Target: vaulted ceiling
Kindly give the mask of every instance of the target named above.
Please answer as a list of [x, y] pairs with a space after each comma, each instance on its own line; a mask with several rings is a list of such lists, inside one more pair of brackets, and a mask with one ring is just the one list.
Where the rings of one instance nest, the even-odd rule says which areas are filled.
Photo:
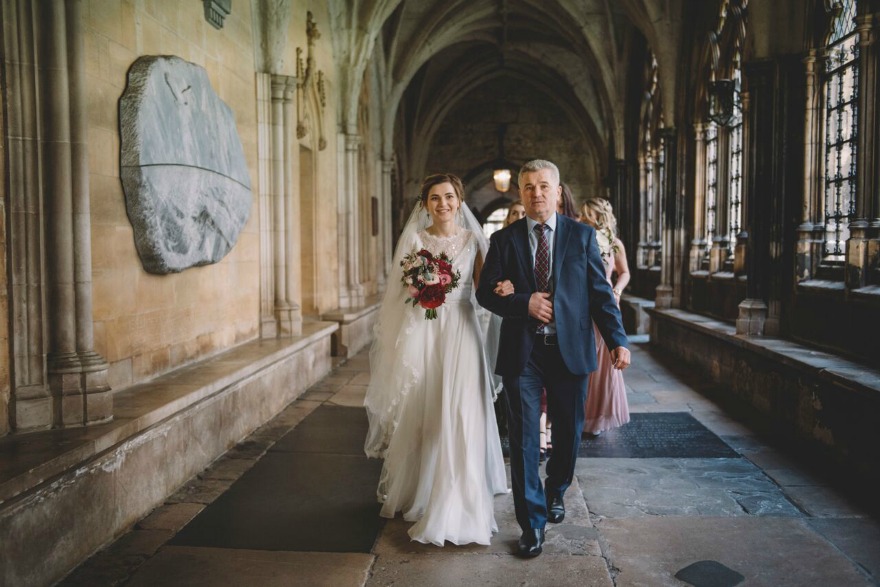
[[669, 121], [674, 107], [674, 78], [684, 0], [331, 0], [330, 8], [335, 51], [340, 70], [340, 126], [348, 132], [356, 132], [359, 90], [369, 66], [374, 68], [375, 84], [381, 96], [381, 128], [383, 157], [390, 158], [402, 133], [414, 173], [420, 172], [427, 163], [433, 138], [460, 102], [487, 84], [497, 83], [502, 79], [526, 86], [569, 119], [571, 129], [579, 135], [595, 167], [607, 169], [609, 158], [623, 158], [624, 118], [629, 70], [634, 62], [633, 51], [648, 47], [657, 59], [664, 110]]

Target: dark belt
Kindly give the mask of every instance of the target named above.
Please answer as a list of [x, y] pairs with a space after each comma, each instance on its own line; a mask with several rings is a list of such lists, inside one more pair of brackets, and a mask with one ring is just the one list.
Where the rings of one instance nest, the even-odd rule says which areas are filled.
[[540, 333], [536, 335], [537, 341], [547, 346], [558, 346], [558, 339], [557, 334], [540, 334]]

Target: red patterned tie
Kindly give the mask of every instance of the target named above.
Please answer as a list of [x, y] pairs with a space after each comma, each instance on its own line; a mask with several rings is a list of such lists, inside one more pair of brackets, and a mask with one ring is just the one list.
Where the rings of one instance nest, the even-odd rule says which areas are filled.
[[550, 267], [549, 248], [545, 224], [536, 224], [534, 228], [537, 238], [537, 248], [535, 258], [535, 267], [534, 267], [537, 289], [540, 292], [549, 292], [549, 279]]

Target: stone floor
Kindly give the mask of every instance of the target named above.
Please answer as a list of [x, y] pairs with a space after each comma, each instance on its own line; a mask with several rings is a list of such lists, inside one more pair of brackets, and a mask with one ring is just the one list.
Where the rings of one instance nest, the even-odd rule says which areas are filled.
[[[400, 518], [375, 525], [377, 536], [368, 552], [319, 552], [177, 545], [174, 538], [209, 505], [214, 508], [226, 495], [240, 491], [252, 467], [276, 461], [288, 434], [319, 407], [337, 406], [359, 409], [370, 377], [366, 351], [345, 362], [275, 418], [204, 471], [128, 532], [70, 574], [61, 584], [68, 586], [130, 585], [197, 586], [240, 585], [378, 586], [519, 585], [630, 586], [694, 585], [698, 587], [880, 585], [880, 521], [847, 497], [850, 492], [766, 443], [700, 395], [701, 381], [665, 362], [641, 336], [633, 339], [633, 366], [625, 374], [631, 411], [652, 438], [612, 431], [591, 447], [586, 440], [576, 470], [576, 479], [566, 495], [567, 515], [563, 524], [548, 526], [544, 555], [525, 561], [512, 555], [519, 534], [510, 495], [496, 498], [496, 515], [500, 528], [491, 545], [437, 548], [408, 541], [407, 525]], [[680, 433], [674, 420], [650, 417], [670, 412], [696, 421], [687, 434], [702, 433], [701, 439]], [[316, 506], [329, 514], [343, 503], [338, 498]], [[720, 438], [732, 451], [709, 446]], [[308, 532], [308, 528], [290, 528], [291, 532]], [[340, 421], [339, 429], [352, 426]]]

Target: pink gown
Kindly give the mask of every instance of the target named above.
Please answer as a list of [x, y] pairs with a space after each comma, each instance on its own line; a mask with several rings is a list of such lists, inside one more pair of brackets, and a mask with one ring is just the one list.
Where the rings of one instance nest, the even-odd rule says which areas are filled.
[[[590, 374], [588, 386], [588, 393], [585, 405], [585, 416], [584, 433], [596, 434], [609, 429], [621, 426], [630, 420], [625, 386], [622, 371], [613, 368], [609, 350], [604, 342], [594, 322], [594, 330], [597, 347], [598, 368]], [[608, 243], [608, 253], [603, 258], [609, 260], [606, 264], [606, 277], [610, 284], [613, 271], [613, 254]], [[599, 242], [601, 248], [607, 241], [600, 238]]]

